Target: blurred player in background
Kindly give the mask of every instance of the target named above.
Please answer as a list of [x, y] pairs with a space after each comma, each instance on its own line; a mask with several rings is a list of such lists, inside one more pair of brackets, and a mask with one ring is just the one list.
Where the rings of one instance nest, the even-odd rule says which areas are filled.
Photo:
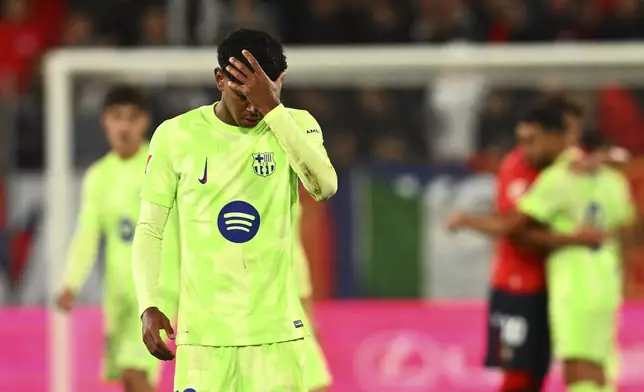
[[[148, 150], [144, 137], [149, 128], [150, 121], [144, 105], [144, 99], [140, 91], [133, 87], [123, 85], [112, 88], [106, 95], [102, 117], [102, 122], [111, 150], [88, 169], [83, 179], [81, 204], [76, 232], [70, 249], [63, 290], [57, 300], [58, 307], [66, 312], [72, 309], [76, 296], [86, 281], [97, 259], [101, 235], [105, 238], [105, 266], [103, 308], [106, 339], [106, 349], [103, 366], [104, 378], [109, 381], [121, 381], [127, 392], [151, 392], [157, 380], [160, 362], [149, 356], [140, 338], [140, 322], [131, 264], [132, 242], [140, 205], [139, 194], [143, 180]], [[178, 294], [178, 287], [173, 287], [172, 276], [178, 274], [178, 268], [172, 264], [178, 262], [178, 244], [174, 241], [177, 229], [171, 228], [168, 234], [164, 252], [171, 258], [165, 265], [176, 271], [164, 270], [164, 277], [168, 277], [164, 286], [164, 307], [169, 314], [174, 314], [174, 299]]]
[[540, 170], [548, 164], [534, 138], [534, 129], [553, 128], [565, 133], [573, 144], [580, 132], [582, 116], [581, 109], [567, 99], [557, 98], [542, 102], [524, 114], [517, 126], [518, 146], [505, 157], [499, 169], [496, 194], [496, 215], [489, 216], [456, 212], [448, 224], [450, 229], [470, 228], [499, 239], [493, 270], [491, 296], [489, 302], [486, 366], [503, 369], [504, 376], [501, 388], [502, 392], [535, 392], [541, 389], [551, 361], [551, 352], [545, 276], [545, 249], [576, 243], [596, 243], [602, 239], [597, 233], [580, 233], [568, 236], [557, 235], [535, 226], [512, 238], [504, 234], [504, 219], [515, 213], [517, 201], [538, 177]]
[[284, 107], [279, 100], [287, 66], [282, 44], [265, 32], [243, 29], [231, 33], [218, 47], [219, 66], [215, 71], [216, 84], [221, 94], [221, 101], [195, 109], [165, 122], [156, 130], [151, 142], [149, 163], [142, 192], [141, 213], [134, 240], [133, 262], [145, 343], [151, 354], [165, 361], [175, 356], [160, 338], [159, 329], [173, 333], [167, 317], [159, 308], [159, 270], [163, 263], [160, 251], [169, 210], [176, 200], [181, 230], [181, 281], [174, 390], [213, 391], [307, 391], [304, 379], [305, 337], [309, 335], [294, 277], [292, 255], [295, 238], [299, 180], [316, 201], [329, 199], [337, 190], [337, 176], [325, 150], [320, 126], [309, 112]]
[[[301, 220], [301, 205], [298, 203], [296, 225], [296, 235], [293, 252], [295, 277], [298, 284], [302, 306], [305, 314], [305, 321], [313, 327], [314, 324], [312, 296], [312, 290], [309, 264], [301, 240], [301, 234], [300, 230]], [[305, 338], [306, 365], [305, 372], [305, 378], [309, 392], [325, 392], [330, 386], [332, 381], [324, 355], [319, 345], [316, 328], [312, 328], [311, 337]]]
[[[570, 149], [563, 133], [541, 131], [536, 136], [544, 155], [553, 162], [540, 176], [533, 186], [521, 199], [518, 204], [519, 213], [513, 220], [511, 233], [521, 231], [533, 220], [546, 225], [554, 231], [563, 235], [568, 235], [584, 227], [596, 228], [605, 232], [609, 235], [604, 243], [595, 247], [566, 246], [551, 252], [548, 258], [547, 269], [551, 331], [556, 357], [563, 361], [563, 370], [568, 392], [601, 392], [616, 391], [612, 373], [615, 360], [618, 314], [622, 298], [622, 242], [628, 240], [635, 217], [635, 207], [630, 195], [630, 186], [622, 173], [604, 164], [598, 164], [583, 171], [575, 170], [576, 151]], [[603, 154], [603, 146], [597, 134], [592, 134], [585, 139], [587, 149]]]

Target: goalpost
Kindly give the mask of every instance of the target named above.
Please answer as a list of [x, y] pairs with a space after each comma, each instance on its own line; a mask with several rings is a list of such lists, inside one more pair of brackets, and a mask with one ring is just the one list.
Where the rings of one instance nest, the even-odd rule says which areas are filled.
[[[426, 46], [383, 46], [294, 48], [287, 51], [288, 63], [287, 82], [289, 86], [327, 87], [332, 86], [375, 86], [392, 88], [429, 85], [434, 78], [452, 74], [479, 75], [492, 85], [533, 86], [537, 83], [551, 80], [561, 85], [582, 87], [595, 86], [610, 80], [635, 85], [643, 85], [644, 45], [636, 44], [602, 45], [577, 45], [573, 44], [506, 46], [475, 46], [459, 44], [433, 48]], [[94, 75], [144, 84], [156, 83], [161, 80], [170, 85], [177, 78], [184, 84], [213, 84], [217, 57], [214, 49], [182, 49], [144, 50], [62, 50], [48, 53], [44, 65], [46, 140], [46, 179], [45, 196], [47, 261], [50, 299], [49, 342], [49, 392], [72, 392], [68, 328], [66, 318], [53, 308], [53, 296], [60, 288], [68, 241], [74, 223], [71, 219], [72, 182], [74, 173], [72, 154], [73, 101], [71, 80], [77, 75]]]

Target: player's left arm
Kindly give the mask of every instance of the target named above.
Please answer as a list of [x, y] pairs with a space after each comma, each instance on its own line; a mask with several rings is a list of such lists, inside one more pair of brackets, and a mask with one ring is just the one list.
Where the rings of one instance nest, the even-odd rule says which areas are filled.
[[566, 246], [577, 245], [585, 245], [594, 246], [600, 244], [603, 240], [603, 234], [592, 230], [583, 230], [571, 235], [558, 234], [550, 230], [534, 226], [534, 222], [547, 227], [563, 209], [564, 198], [561, 197], [562, 187], [567, 182], [565, 175], [569, 173], [558, 167], [551, 167], [542, 173], [532, 187], [521, 198], [517, 204], [517, 212], [511, 215], [506, 222], [504, 229], [507, 234], [524, 243], [549, 249], [554, 249]]
[[306, 111], [293, 112], [280, 104], [266, 115], [264, 119], [274, 133], [285, 152], [291, 166], [298, 176], [306, 189], [316, 201], [326, 200], [333, 196], [337, 190], [337, 175], [324, 147], [321, 127], [312, 115]]
[[507, 235], [508, 226], [507, 217], [516, 212], [516, 203], [518, 196], [526, 190], [529, 183], [527, 179], [522, 177], [517, 174], [517, 164], [515, 159], [506, 157], [503, 161], [498, 171], [495, 189], [495, 196], [496, 214], [478, 214], [463, 212], [458, 212], [452, 215], [448, 222], [448, 229], [452, 231], [463, 228], [473, 230], [490, 237], [497, 238]]
[[542, 227], [538, 227], [533, 220], [533, 224], [527, 227], [522, 227], [522, 230], [512, 235], [513, 239], [518, 242], [527, 245], [539, 247], [548, 250], [552, 250], [567, 246], [576, 245], [595, 245], [596, 242], [601, 242], [602, 236], [595, 232], [580, 232], [573, 235], [561, 235]]
[[598, 233], [585, 231], [570, 235], [557, 234], [545, 227], [561, 208], [561, 198], [557, 196], [561, 182], [561, 171], [547, 169], [539, 178], [529, 190], [520, 198], [516, 204], [499, 203], [502, 207], [503, 216], [491, 216], [471, 214], [462, 214], [453, 217], [449, 227], [465, 227], [475, 230], [492, 237], [509, 237], [518, 243], [553, 250], [564, 246], [577, 245], [593, 245], [600, 241]]
[[102, 173], [99, 165], [94, 164], [86, 173], [83, 179], [81, 204], [77, 227], [69, 250], [67, 264], [63, 280], [64, 288], [57, 301], [59, 307], [64, 310], [70, 310], [75, 296], [85, 283], [95, 264], [98, 254], [100, 237], [102, 232], [101, 196], [102, 192]]
[[494, 215], [487, 215], [462, 212], [458, 212], [451, 216], [447, 225], [449, 230], [452, 231], [463, 228], [473, 230], [490, 237], [497, 238], [502, 237], [505, 233], [506, 225], [502, 217]]
[[545, 228], [539, 226], [532, 217], [518, 211], [514, 211], [502, 217], [498, 216], [466, 213], [453, 216], [451, 221], [448, 224], [448, 228], [464, 227], [494, 238], [500, 238], [506, 236], [510, 237], [516, 242], [521, 244], [549, 249], [555, 249], [564, 246], [574, 245], [579, 243], [578, 237], [574, 236], [559, 235]]
[[271, 80], [254, 57], [247, 50], [243, 50], [242, 54], [247, 59], [251, 69], [235, 58], [229, 58], [231, 64], [225, 69], [240, 82], [228, 81], [230, 88], [245, 96], [264, 116], [264, 120], [271, 129], [286, 154], [291, 166], [300, 179], [306, 189], [316, 201], [326, 200], [333, 196], [337, 190], [337, 174], [329, 159], [323, 144], [321, 128], [312, 115], [305, 111], [295, 114], [281, 104], [280, 97], [284, 76], [283, 72], [276, 81]]

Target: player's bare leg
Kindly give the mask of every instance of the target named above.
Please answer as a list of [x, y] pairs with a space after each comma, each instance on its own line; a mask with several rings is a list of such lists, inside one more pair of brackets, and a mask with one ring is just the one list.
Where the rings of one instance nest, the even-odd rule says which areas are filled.
[[601, 392], [606, 385], [606, 378], [603, 365], [586, 360], [576, 359], [569, 359], [564, 361], [563, 366], [563, 371], [564, 381], [568, 392]]
[[135, 369], [124, 369], [121, 376], [123, 383], [124, 388], [126, 392], [154, 392], [155, 388], [151, 384], [149, 380], [146, 372], [141, 370]]
[[314, 389], [309, 392], [327, 392], [328, 390], [328, 388], [324, 387], [322, 388]]

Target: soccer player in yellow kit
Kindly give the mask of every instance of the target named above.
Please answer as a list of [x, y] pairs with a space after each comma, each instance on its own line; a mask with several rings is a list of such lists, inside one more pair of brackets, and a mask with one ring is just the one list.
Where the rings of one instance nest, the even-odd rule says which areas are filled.
[[248, 391], [305, 392], [305, 339], [309, 334], [294, 278], [292, 257], [299, 181], [317, 202], [330, 198], [337, 190], [337, 176], [324, 148], [321, 127], [308, 111], [287, 108], [279, 101], [287, 62], [282, 45], [267, 33], [243, 29], [231, 33], [218, 47], [219, 68], [215, 70], [217, 86], [221, 93], [221, 101], [192, 110], [165, 122], [156, 131], [151, 142], [149, 164], [142, 191], [141, 213], [134, 238], [133, 259], [136, 286], [143, 326], [143, 338], [149, 351], [158, 358], [168, 360], [175, 356], [160, 339], [159, 329], [174, 334], [166, 315], [159, 309], [161, 283], [158, 273], [163, 263], [160, 251], [169, 210], [176, 203], [179, 216], [181, 247], [181, 272], [175, 377], [175, 390], [186, 392]]
[[[577, 151], [567, 148], [563, 135], [542, 133], [536, 136], [539, 141], [549, 148], [543, 151], [555, 160], [540, 176], [533, 186], [520, 200], [518, 206], [521, 213], [539, 222], [549, 225], [550, 229], [559, 234], [569, 234], [587, 226], [609, 233], [601, 246], [591, 247], [568, 246], [557, 249], [549, 254], [547, 264], [547, 274], [549, 293], [550, 324], [555, 355], [562, 360], [567, 392], [611, 392], [616, 390], [613, 378], [617, 370], [616, 348], [618, 311], [622, 301], [622, 256], [621, 242], [628, 238], [635, 216], [635, 207], [632, 201], [628, 181], [622, 173], [604, 164], [598, 164], [585, 171], [573, 170]], [[595, 150], [601, 149], [601, 139], [597, 135], [591, 147]]]
[[[298, 284], [299, 294], [305, 316], [305, 322], [313, 320], [312, 307], [312, 289], [309, 264], [301, 239], [301, 205], [298, 204], [296, 222], [296, 230], [293, 253], [295, 278]], [[311, 336], [305, 339], [305, 351], [306, 363], [305, 374], [306, 386], [310, 392], [324, 392], [331, 385], [332, 379], [326, 361], [324, 354], [321, 349], [315, 331], [311, 331]]]
[[[148, 146], [144, 138], [149, 126], [149, 116], [145, 109], [143, 96], [136, 88], [124, 85], [112, 88], [106, 95], [102, 117], [102, 122], [111, 150], [88, 169], [84, 177], [82, 187], [82, 197], [76, 232], [69, 251], [67, 269], [64, 279], [64, 287], [57, 300], [58, 307], [67, 312], [72, 309], [76, 295], [85, 283], [97, 259], [101, 235], [105, 237], [105, 270], [103, 303], [104, 323], [107, 343], [104, 357], [103, 376], [106, 381], [120, 381], [128, 392], [151, 392], [157, 380], [160, 362], [149, 356], [140, 338], [140, 323], [131, 263], [132, 241], [140, 206], [139, 193], [143, 180], [148, 151]], [[170, 223], [164, 247], [164, 257], [168, 258], [165, 264], [163, 306], [173, 316], [179, 283], [172, 283], [178, 272], [178, 252], [177, 229]]]

